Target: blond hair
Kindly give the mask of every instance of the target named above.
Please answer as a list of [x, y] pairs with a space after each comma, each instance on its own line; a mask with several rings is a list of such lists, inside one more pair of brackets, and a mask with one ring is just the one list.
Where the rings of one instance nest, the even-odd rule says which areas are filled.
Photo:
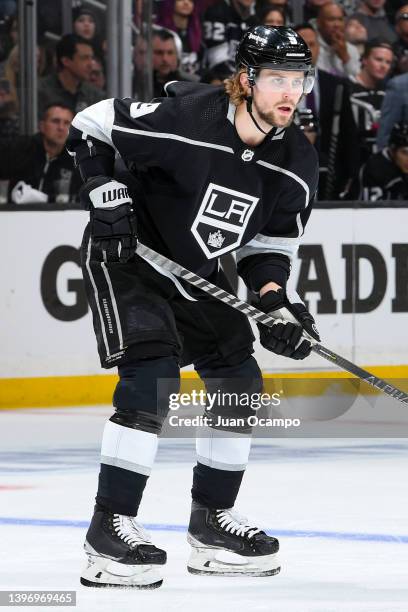
[[246, 98], [247, 94], [245, 89], [240, 80], [241, 74], [246, 73], [246, 68], [242, 68], [224, 81], [225, 90], [230, 99], [231, 103], [238, 107]]

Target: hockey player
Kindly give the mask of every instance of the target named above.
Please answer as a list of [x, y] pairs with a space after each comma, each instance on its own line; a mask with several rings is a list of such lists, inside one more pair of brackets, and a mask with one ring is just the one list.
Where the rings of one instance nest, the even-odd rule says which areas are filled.
[[360, 174], [360, 199], [367, 201], [388, 200], [408, 200], [408, 123], [396, 123], [393, 128], [390, 135], [389, 146], [381, 151], [371, 156], [367, 162], [362, 168]]
[[[236, 72], [224, 87], [178, 82], [166, 85], [167, 97], [148, 104], [128, 99], [112, 99], [96, 104], [75, 116], [68, 145], [85, 181], [80, 198], [92, 215], [82, 245], [83, 271], [103, 368], [117, 367], [120, 378], [113, 397], [115, 412], [106, 424], [102, 440], [101, 465], [95, 511], [84, 543], [89, 562], [81, 577], [82, 585], [151, 588], [161, 585], [160, 566], [166, 562], [166, 552], [154, 546], [135, 518], [156, 453], [157, 439], [169, 408], [167, 392], [178, 392], [180, 366], [192, 363], [209, 391], [231, 391], [237, 383], [241, 392], [260, 392], [263, 378], [252, 353], [254, 339], [247, 317], [198, 290], [192, 290], [170, 274], [135, 255], [138, 240], [230, 291], [231, 287], [219, 267], [219, 255], [236, 251], [239, 274], [259, 297], [259, 307], [282, 318], [271, 328], [260, 326], [260, 341], [268, 350], [297, 360], [309, 356], [312, 344], [301, 336], [304, 330], [318, 340], [313, 318], [299, 300], [292, 304], [285, 290], [292, 258], [309, 217], [316, 188], [318, 169], [315, 151], [291, 119], [299, 99], [314, 86], [310, 51], [301, 38], [290, 28], [257, 26], [246, 32], [236, 52]], [[188, 568], [191, 573], [264, 576], [276, 574], [280, 568], [277, 557], [278, 541], [233, 511], [250, 450], [249, 429], [233, 436], [209, 426], [207, 432], [197, 440], [197, 464], [194, 469], [191, 514], [188, 536], [192, 548]], [[115, 152], [119, 153], [139, 183], [130, 198], [127, 187], [112, 178]], [[247, 418], [254, 411], [237, 406], [229, 412]], [[213, 417], [224, 413], [221, 405], [214, 405], [209, 413]], [[233, 561], [220, 561], [219, 551], [231, 553]], [[158, 381], [167, 381], [165, 392], [158, 392]]]

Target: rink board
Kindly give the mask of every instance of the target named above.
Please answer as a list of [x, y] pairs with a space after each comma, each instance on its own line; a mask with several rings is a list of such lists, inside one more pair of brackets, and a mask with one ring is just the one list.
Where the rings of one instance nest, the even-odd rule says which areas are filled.
[[[0, 340], [3, 350], [0, 356], [0, 391], [3, 406], [16, 395], [19, 386], [22, 405], [46, 394], [50, 405], [61, 403], [61, 392], [66, 403], [101, 401], [113, 383], [112, 373], [102, 374], [97, 355], [90, 314], [85, 297], [79, 264], [79, 246], [88, 215], [81, 211], [2, 211], [3, 240], [0, 246], [1, 256], [2, 318]], [[382, 375], [394, 375], [389, 368], [408, 364], [407, 337], [408, 291], [408, 208], [384, 209], [338, 209], [314, 211], [293, 268], [291, 284], [308, 302], [317, 319], [323, 342], [333, 350], [361, 365], [381, 367]], [[314, 354], [305, 362], [295, 362], [280, 358], [262, 349], [257, 342], [255, 356], [265, 372], [298, 372], [331, 369], [329, 364]], [[395, 373], [395, 377], [402, 377], [400, 366]], [[245, 297], [240, 284], [240, 296]]]

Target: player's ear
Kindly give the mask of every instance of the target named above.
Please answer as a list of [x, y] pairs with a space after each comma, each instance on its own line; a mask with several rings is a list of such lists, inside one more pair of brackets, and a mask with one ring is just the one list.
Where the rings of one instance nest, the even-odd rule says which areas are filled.
[[246, 71], [244, 71], [240, 73], [239, 77], [239, 81], [242, 87], [244, 88], [246, 95], [249, 95], [250, 93], [250, 88], [248, 80], [248, 76]]

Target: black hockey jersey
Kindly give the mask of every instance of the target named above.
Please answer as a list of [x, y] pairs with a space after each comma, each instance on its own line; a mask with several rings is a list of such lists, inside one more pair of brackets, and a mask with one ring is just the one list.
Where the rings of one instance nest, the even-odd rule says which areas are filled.
[[296, 126], [278, 130], [273, 137], [266, 137], [258, 147], [250, 148], [239, 137], [234, 125], [235, 109], [223, 89], [207, 85], [179, 82], [166, 86], [169, 97], [149, 103], [142, 103], [129, 99], [109, 99], [92, 106], [78, 114], [73, 122], [67, 147], [73, 152], [86, 139], [91, 148], [94, 141], [100, 141], [115, 148], [137, 179], [138, 188], [134, 198], [138, 219], [138, 235], [141, 241], [193, 271], [207, 277], [217, 268], [219, 255], [236, 251], [239, 271], [248, 285], [256, 291], [271, 279], [284, 285], [290, 270], [290, 260], [296, 251], [311, 211], [311, 204], [317, 187], [318, 165], [315, 150]]
[[363, 166], [360, 175], [360, 199], [367, 201], [388, 200], [408, 200], [408, 176], [401, 171], [391, 158], [388, 149], [384, 150], [371, 156], [367, 163]]
[[252, 22], [252, 12], [245, 20], [240, 16], [229, 0], [221, 0], [208, 8], [203, 17], [203, 37], [206, 48], [205, 59], [205, 67], [210, 69], [217, 65], [222, 64], [229, 67], [232, 73], [235, 67], [235, 56], [237, 47], [239, 42], [242, 38], [243, 34]]
[[375, 146], [381, 114], [381, 107], [384, 99], [385, 93], [384, 89], [368, 89], [356, 81], [355, 78], [351, 78], [350, 88], [351, 92], [350, 98], [354, 119], [357, 126], [360, 144], [360, 163], [364, 163], [370, 155], [376, 152]]

